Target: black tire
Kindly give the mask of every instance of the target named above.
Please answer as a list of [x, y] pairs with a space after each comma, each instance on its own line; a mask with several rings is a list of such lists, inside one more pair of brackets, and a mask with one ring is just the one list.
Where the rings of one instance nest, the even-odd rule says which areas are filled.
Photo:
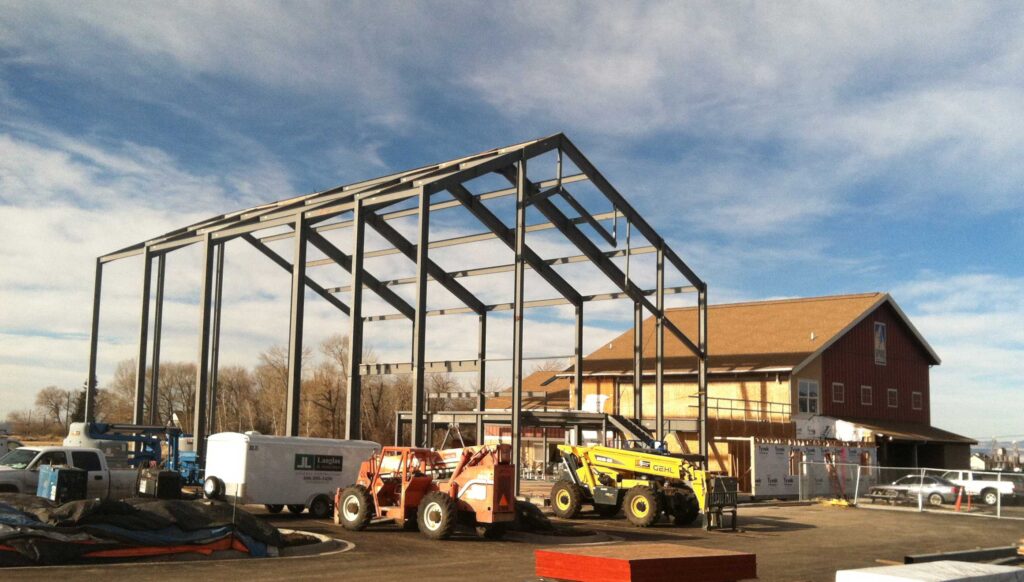
[[440, 540], [449, 538], [454, 530], [457, 519], [457, 506], [455, 502], [449, 495], [437, 491], [426, 494], [419, 505], [417, 519], [420, 532], [429, 539]]
[[475, 529], [478, 536], [485, 539], [494, 540], [501, 539], [505, 534], [508, 529], [506, 523], [495, 523], [493, 524], [485, 524], [477, 525]]
[[700, 514], [699, 502], [696, 496], [692, 491], [687, 490], [685, 491], [677, 491], [673, 496], [673, 521], [676, 526], [687, 526], [692, 524]]
[[225, 490], [224, 482], [219, 478], [215, 476], [209, 476], [204, 480], [203, 490], [204, 496], [209, 499], [219, 500], [223, 498]]
[[997, 490], [989, 488], [982, 491], [981, 494], [982, 500], [986, 505], [993, 506], [997, 505], [999, 498], [999, 494]]
[[556, 516], [566, 519], [572, 519], [578, 516], [582, 507], [583, 492], [579, 486], [567, 480], [560, 480], [553, 485], [550, 496], [553, 510]]
[[297, 515], [302, 513], [306, 509], [305, 505], [299, 504], [290, 504], [286, 506], [289, 512]]
[[594, 510], [601, 518], [611, 518], [617, 515], [622, 510], [622, 501], [612, 505], [604, 504], [594, 504]]
[[624, 508], [627, 519], [634, 525], [638, 527], [648, 527], [654, 525], [660, 517], [662, 510], [661, 495], [647, 486], [639, 485], [628, 490], [624, 499]]
[[331, 515], [332, 503], [326, 494], [316, 495], [309, 505], [309, 513], [315, 518], [320, 519], [324, 519]]
[[927, 500], [929, 505], [934, 506], [941, 506], [944, 501], [942, 495], [938, 493], [933, 493], [928, 496]]
[[335, 511], [339, 522], [345, 529], [356, 531], [363, 530], [370, 522], [374, 513], [374, 504], [369, 492], [362, 486], [357, 485], [349, 487], [342, 491]]
[[269, 513], [274, 514], [278, 514], [284, 509], [284, 505], [270, 504], [265, 504], [265, 508]]

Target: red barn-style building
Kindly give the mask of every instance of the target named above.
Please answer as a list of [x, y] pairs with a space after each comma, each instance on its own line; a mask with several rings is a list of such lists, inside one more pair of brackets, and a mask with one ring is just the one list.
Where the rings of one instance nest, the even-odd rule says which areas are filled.
[[[968, 467], [972, 440], [931, 426], [929, 369], [942, 361], [891, 296], [885, 293], [861, 294], [713, 305], [708, 308], [708, 430], [713, 442], [709, 461], [733, 472], [747, 466], [754, 442], [838, 442], [867, 444], [876, 447], [877, 463], [882, 466], [951, 468]], [[530, 378], [535, 383], [553, 388], [543, 404], [549, 408], [579, 408], [638, 418], [653, 430], [655, 415], [654, 317], [644, 320], [641, 335], [643, 345], [641, 411], [634, 411], [633, 330], [628, 330], [584, 359], [583, 403], [572, 402], [571, 370], [552, 374], [550, 379]], [[686, 448], [696, 449], [696, 434], [691, 432], [697, 415], [696, 359], [673, 335], [665, 333], [665, 430], [683, 430]], [[670, 320], [690, 337], [696, 337], [697, 315], [694, 308], [669, 309]], [[527, 398], [526, 406], [540, 405]]]

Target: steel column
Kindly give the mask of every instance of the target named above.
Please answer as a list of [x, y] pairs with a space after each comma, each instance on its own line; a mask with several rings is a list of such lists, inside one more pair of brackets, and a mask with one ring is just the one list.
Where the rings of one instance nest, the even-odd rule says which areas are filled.
[[139, 343], [137, 360], [136, 383], [132, 421], [133, 424], [141, 424], [143, 421], [146, 380], [148, 337], [150, 291], [152, 256], [148, 246], [143, 255], [143, 275]]
[[[485, 393], [486, 379], [486, 354], [487, 332], [487, 320], [486, 311], [478, 316], [479, 325], [478, 350], [478, 359], [479, 363], [478, 378], [477, 411], [483, 412], [486, 408], [486, 397]], [[476, 425], [477, 444], [482, 445], [484, 441], [484, 429], [483, 414], [477, 416]]]
[[[360, 369], [363, 353], [363, 329], [364, 321], [362, 315], [363, 271], [365, 232], [365, 225], [362, 202], [356, 199], [353, 211], [353, 238], [350, 268], [351, 277], [350, 324], [350, 339], [348, 369], [348, 389], [346, 405], [346, 420], [345, 439], [355, 440], [361, 438], [361, 389], [362, 381]], [[396, 435], [400, 429], [396, 425]]]
[[84, 416], [85, 422], [91, 422], [95, 420], [95, 397], [98, 381], [96, 374], [98, 350], [98, 340], [101, 298], [103, 263], [97, 258], [95, 270], [93, 306], [93, 313], [91, 327], [89, 362], [86, 384], [86, 394]]
[[664, 258], [663, 245], [659, 245], [657, 253], [656, 294], [656, 305], [658, 313], [655, 320], [656, 332], [655, 336], [656, 368], [655, 424], [656, 424], [655, 438], [660, 441], [664, 441], [665, 437], [664, 422], [664, 317], [665, 310], [664, 299], [665, 294], [664, 283]]
[[429, 446], [424, 430], [425, 378], [425, 345], [426, 325], [429, 248], [429, 218], [430, 196], [422, 191], [419, 200], [419, 220], [416, 250], [416, 263], [417, 269], [415, 315], [413, 320], [412, 361], [414, 368], [413, 386], [411, 440], [412, 446]]
[[201, 460], [205, 453], [206, 425], [207, 416], [206, 407], [208, 399], [209, 377], [209, 351], [211, 320], [210, 305], [211, 298], [214, 261], [214, 244], [211, 237], [208, 233], [204, 236], [203, 249], [203, 273], [200, 294], [199, 310], [200, 314], [196, 388], [194, 409], [193, 430], [196, 452]]
[[520, 476], [522, 468], [521, 427], [523, 376], [523, 344], [525, 260], [524, 253], [526, 248], [525, 237], [527, 194], [527, 164], [525, 156], [518, 162], [516, 185], [516, 216], [514, 246], [515, 260], [513, 326], [513, 378], [511, 412], [511, 425], [512, 461], [515, 467], [514, 496], [520, 493]]
[[643, 360], [642, 356], [643, 350], [642, 336], [643, 332], [642, 326], [643, 322], [643, 309], [640, 303], [636, 302], [634, 306], [634, 341], [633, 370], [634, 376], [633, 386], [634, 416], [639, 422], [642, 418], [643, 408]]
[[707, 317], [708, 300], [707, 295], [707, 285], [703, 282], [698, 293], [698, 340], [700, 352], [698, 356], [698, 394], [699, 416], [699, 452], [707, 469], [708, 466], [707, 419], [708, 412], [707, 389], [707, 330], [708, 326]]
[[290, 315], [286, 425], [286, 435], [291, 436], [299, 436], [301, 392], [305, 282], [306, 247], [308, 228], [303, 214], [300, 210], [295, 217], [294, 258], [292, 266], [291, 307]]
[[[574, 349], [574, 373], [573, 382], [574, 396], [573, 400], [576, 410], [582, 411], [583, 407], [583, 371], [584, 359], [583, 352], [584, 348], [583, 341], [583, 325], [584, 321], [583, 316], [584, 302], [581, 301], [575, 308]], [[578, 426], [575, 429], [575, 442], [572, 444], [582, 445], [582, 428]]]
[[208, 420], [208, 429], [211, 433], [216, 431], [217, 403], [219, 388], [219, 359], [221, 328], [221, 319], [223, 284], [225, 243], [217, 244], [215, 267], [211, 343], [210, 382]]
[[161, 422], [159, 418], [159, 379], [163, 308], [165, 272], [165, 254], [159, 254], [157, 258], [157, 278], [153, 330], [153, 343], [151, 371], [149, 425], [155, 425]]

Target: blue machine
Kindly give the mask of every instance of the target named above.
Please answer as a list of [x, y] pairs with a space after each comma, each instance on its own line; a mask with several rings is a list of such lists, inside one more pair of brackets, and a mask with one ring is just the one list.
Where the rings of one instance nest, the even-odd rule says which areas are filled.
[[[98, 440], [128, 442], [136, 445], [135, 450], [129, 452], [128, 462], [130, 466], [137, 468], [153, 464], [180, 473], [185, 484], [202, 484], [202, 473], [199, 461], [194, 451], [180, 451], [180, 439], [190, 436], [184, 434], [181, 428], [171, 425], [159, 426], [101, 423], [89, 423], [86, 427], [86, 434], [91, 439]], [[164, 463], [162, 447], [166, 443], [169, 458]]]

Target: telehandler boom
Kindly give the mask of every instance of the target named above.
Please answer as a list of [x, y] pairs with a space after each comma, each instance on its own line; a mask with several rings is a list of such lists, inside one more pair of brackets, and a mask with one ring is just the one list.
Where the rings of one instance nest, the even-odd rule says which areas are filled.
[[732, 529], [736, 524], [737, 481], [730, 477], [712, 475], [690, 462], [695, 458], [665, 453], [651, 449], [623, 449], [601, 446], [557, 445], [568, 475], [554, 484], [550, 495], [555, 515], [564, 518], [575, 518], [585, 502], [591, 504], [601, 516], [611, 517], [623, 509], [628, 520], [636, 526], [647, 527], [657, 522], [663, 513], [672, 518], [676, 525], [689, 525], [703, 512], [705, 528], [722, 527], [722, 512], [729, 511], [732, 515]]

